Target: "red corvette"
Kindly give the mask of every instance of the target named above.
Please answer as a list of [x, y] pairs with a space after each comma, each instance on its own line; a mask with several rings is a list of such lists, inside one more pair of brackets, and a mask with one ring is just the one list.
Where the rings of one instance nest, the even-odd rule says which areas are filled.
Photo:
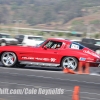
[[50, 38], [52, 39], [48, 39], [39, 45], [35, 47], [31, 47], [13, 46], [4, 46], [0, 47], [0, 56], [2, 64], [7, 67], [15, 67], [13, 66], [24, 67], [26, 65], [30, 65], [30, 64], [42, 66], [60, 66], [64, 68], [67, 67], [74, 70], [77, 69], [79, 61], [83, 62], [84, 65], [86, 62], [90, 62], [92, 66], [98, 67], [98, 66], [100, 62], [100, 55], [97, 54], [93, 51], [78, 43], [70, 41], [70, 40], [63, 39], [57, 38]]

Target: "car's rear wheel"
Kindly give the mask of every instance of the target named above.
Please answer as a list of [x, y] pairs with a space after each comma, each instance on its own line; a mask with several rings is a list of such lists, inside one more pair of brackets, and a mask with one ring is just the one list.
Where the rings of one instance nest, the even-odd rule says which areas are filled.
[[63, 69], [66, 68], [73, 69], [71, 70], [76, 70], [78, 66], [78, 60], [74, 57], [64, 57], [62, 60], [61, 65]]
[[2, 64], [6, 67], [14, 67], [17, 62], [17, 57], [15, 53], [11, 52], [4, 52], [1, 56], [1, 60]]

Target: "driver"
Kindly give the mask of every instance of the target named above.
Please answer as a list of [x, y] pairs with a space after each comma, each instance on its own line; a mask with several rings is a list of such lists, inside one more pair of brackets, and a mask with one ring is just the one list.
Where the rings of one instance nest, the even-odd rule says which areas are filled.
[[59, 49], [61, 46], [61, 44], [57, 44], [56, 47], [56, 49]]

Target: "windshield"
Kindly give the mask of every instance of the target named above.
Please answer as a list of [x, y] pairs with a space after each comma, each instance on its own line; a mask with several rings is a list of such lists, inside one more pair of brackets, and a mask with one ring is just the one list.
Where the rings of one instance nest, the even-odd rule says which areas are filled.
[[10, 38], [10, 35], [1, 34], [0, 37], [3, 38]]
[[44, 41], [44, 38], [42, 37], [34, 37], [30, 36], [29, 38], [28, 36], [28, 39], [32, 39], [36, 41]]
[[36, 47], [40, 47], [43, 43], [44, 45], [44, 43], [46, 40], [42, 42], [41, 43], [36, 45]]

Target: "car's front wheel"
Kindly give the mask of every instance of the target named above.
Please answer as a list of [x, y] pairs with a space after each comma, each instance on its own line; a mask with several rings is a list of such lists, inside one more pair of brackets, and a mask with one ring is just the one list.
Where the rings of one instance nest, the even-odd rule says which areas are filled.
[[15, 53], [11, 52], [4, 52], [1, 56], [1, 60], [2, 64], [6, 67], [14, 67], [17, 62], [17, 57]]
[[64, 68], [68, 68], [74, 70], [76, 70], [78, 66], [78, 60], [74, 57], [65, 57], [62, 59], [61, 66], [64, 70]]

